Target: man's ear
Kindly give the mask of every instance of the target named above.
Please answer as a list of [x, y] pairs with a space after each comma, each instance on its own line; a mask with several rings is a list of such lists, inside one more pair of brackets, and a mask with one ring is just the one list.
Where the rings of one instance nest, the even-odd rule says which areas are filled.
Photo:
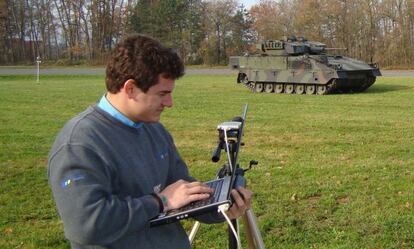
[[133, 79], [130, 79], [126, 81], [123, 86], [122, 89], [129, 98], [133, 98], [135, 96], [135, 92], [137, 88], [136, 89], [135, 82]]

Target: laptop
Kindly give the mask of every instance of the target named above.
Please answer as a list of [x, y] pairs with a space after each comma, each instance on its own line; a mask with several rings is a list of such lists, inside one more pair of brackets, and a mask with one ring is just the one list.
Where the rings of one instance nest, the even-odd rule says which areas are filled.
[[[203, 183], [205, 184], [214, 190], [214, 191], [209, 198], [202, 200], [193, 202], [185, 206], [178, 209], [171, 210], [166, 213], [161, 214], [150, 221], [150, 225], [151, 227], [175, 222], [184, 219], [215, 211], [217, 212], [220, 205], [232, 203], [230, 194], [236, 177], [236, 170], [231, 169], [231, 174], [214, 180]], [[237, 138], [238, 148], [240, 148], [241, 139], [243, 134], [243, 128], [247, 110], [247, 104], [245, 104], [242, 118], [238, 118], [238, 121], [224, 122], [218, 125], [217, 129], [219, 130], [220, 136], [225, 133], [225, 139], [237, 133]], [[230, 161], [228, 155], [228, 162], [231, 168], [234, 167]], [[237, 162], [237, 152], [233, 162]]]

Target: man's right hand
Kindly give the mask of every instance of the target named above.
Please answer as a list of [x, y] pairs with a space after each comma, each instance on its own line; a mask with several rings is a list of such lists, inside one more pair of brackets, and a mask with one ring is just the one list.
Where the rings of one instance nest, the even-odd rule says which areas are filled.
[[178, 181], [166, 187], [160, 194], [164, 196], [167, 200], [167, 204], [164, 208], [164, 212], [168, 211], [172, 209], [176, 209], [186, 205], [194, 201], [206, 199], [210, 197], [214, 190], [200, 182], [188, 182], [184, 180], [178, 180]]

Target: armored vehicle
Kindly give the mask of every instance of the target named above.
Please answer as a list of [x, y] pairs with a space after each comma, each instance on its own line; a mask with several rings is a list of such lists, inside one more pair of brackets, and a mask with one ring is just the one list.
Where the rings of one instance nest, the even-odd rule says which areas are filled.
[[293, 36], [283, 40], [269, 40], [263, 43], [257, 45], [258, 52], [243, 56], [236, 56], [230, 57], [230, 67], [239, 71], [237, 78], [237, 83], [241, 83], [256, 92], [299, 94], [315, 94], [322, 95], [331, 93], [354, 92], [362, 92], [371, 86], [375, 81], [377, 76], [382, 76], [376, 64], [368, 64], [355, 59], [339, 55], [331, 55], [326, 52], [336, 48], [327, 48], [325, 44], [313, 41], [309, 41], [302, 37], [297, 38]]

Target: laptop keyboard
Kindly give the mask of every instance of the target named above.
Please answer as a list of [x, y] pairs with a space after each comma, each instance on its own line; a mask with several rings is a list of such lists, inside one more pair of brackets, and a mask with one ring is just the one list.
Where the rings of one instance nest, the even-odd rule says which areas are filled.
[[223, 182], [223, 180], [222, 179], [214, 181], [205, 183], [209, 187], [214, 189], [214, 193], [212, 193], [210, 197], [206, 199], [198, 201], [193, 202], [187, 205], [176, 210], [178, 212], [180, 212], [190, 210], [196, 208], [205, 206], [215, 202], [218, 201], [220, 194]]

